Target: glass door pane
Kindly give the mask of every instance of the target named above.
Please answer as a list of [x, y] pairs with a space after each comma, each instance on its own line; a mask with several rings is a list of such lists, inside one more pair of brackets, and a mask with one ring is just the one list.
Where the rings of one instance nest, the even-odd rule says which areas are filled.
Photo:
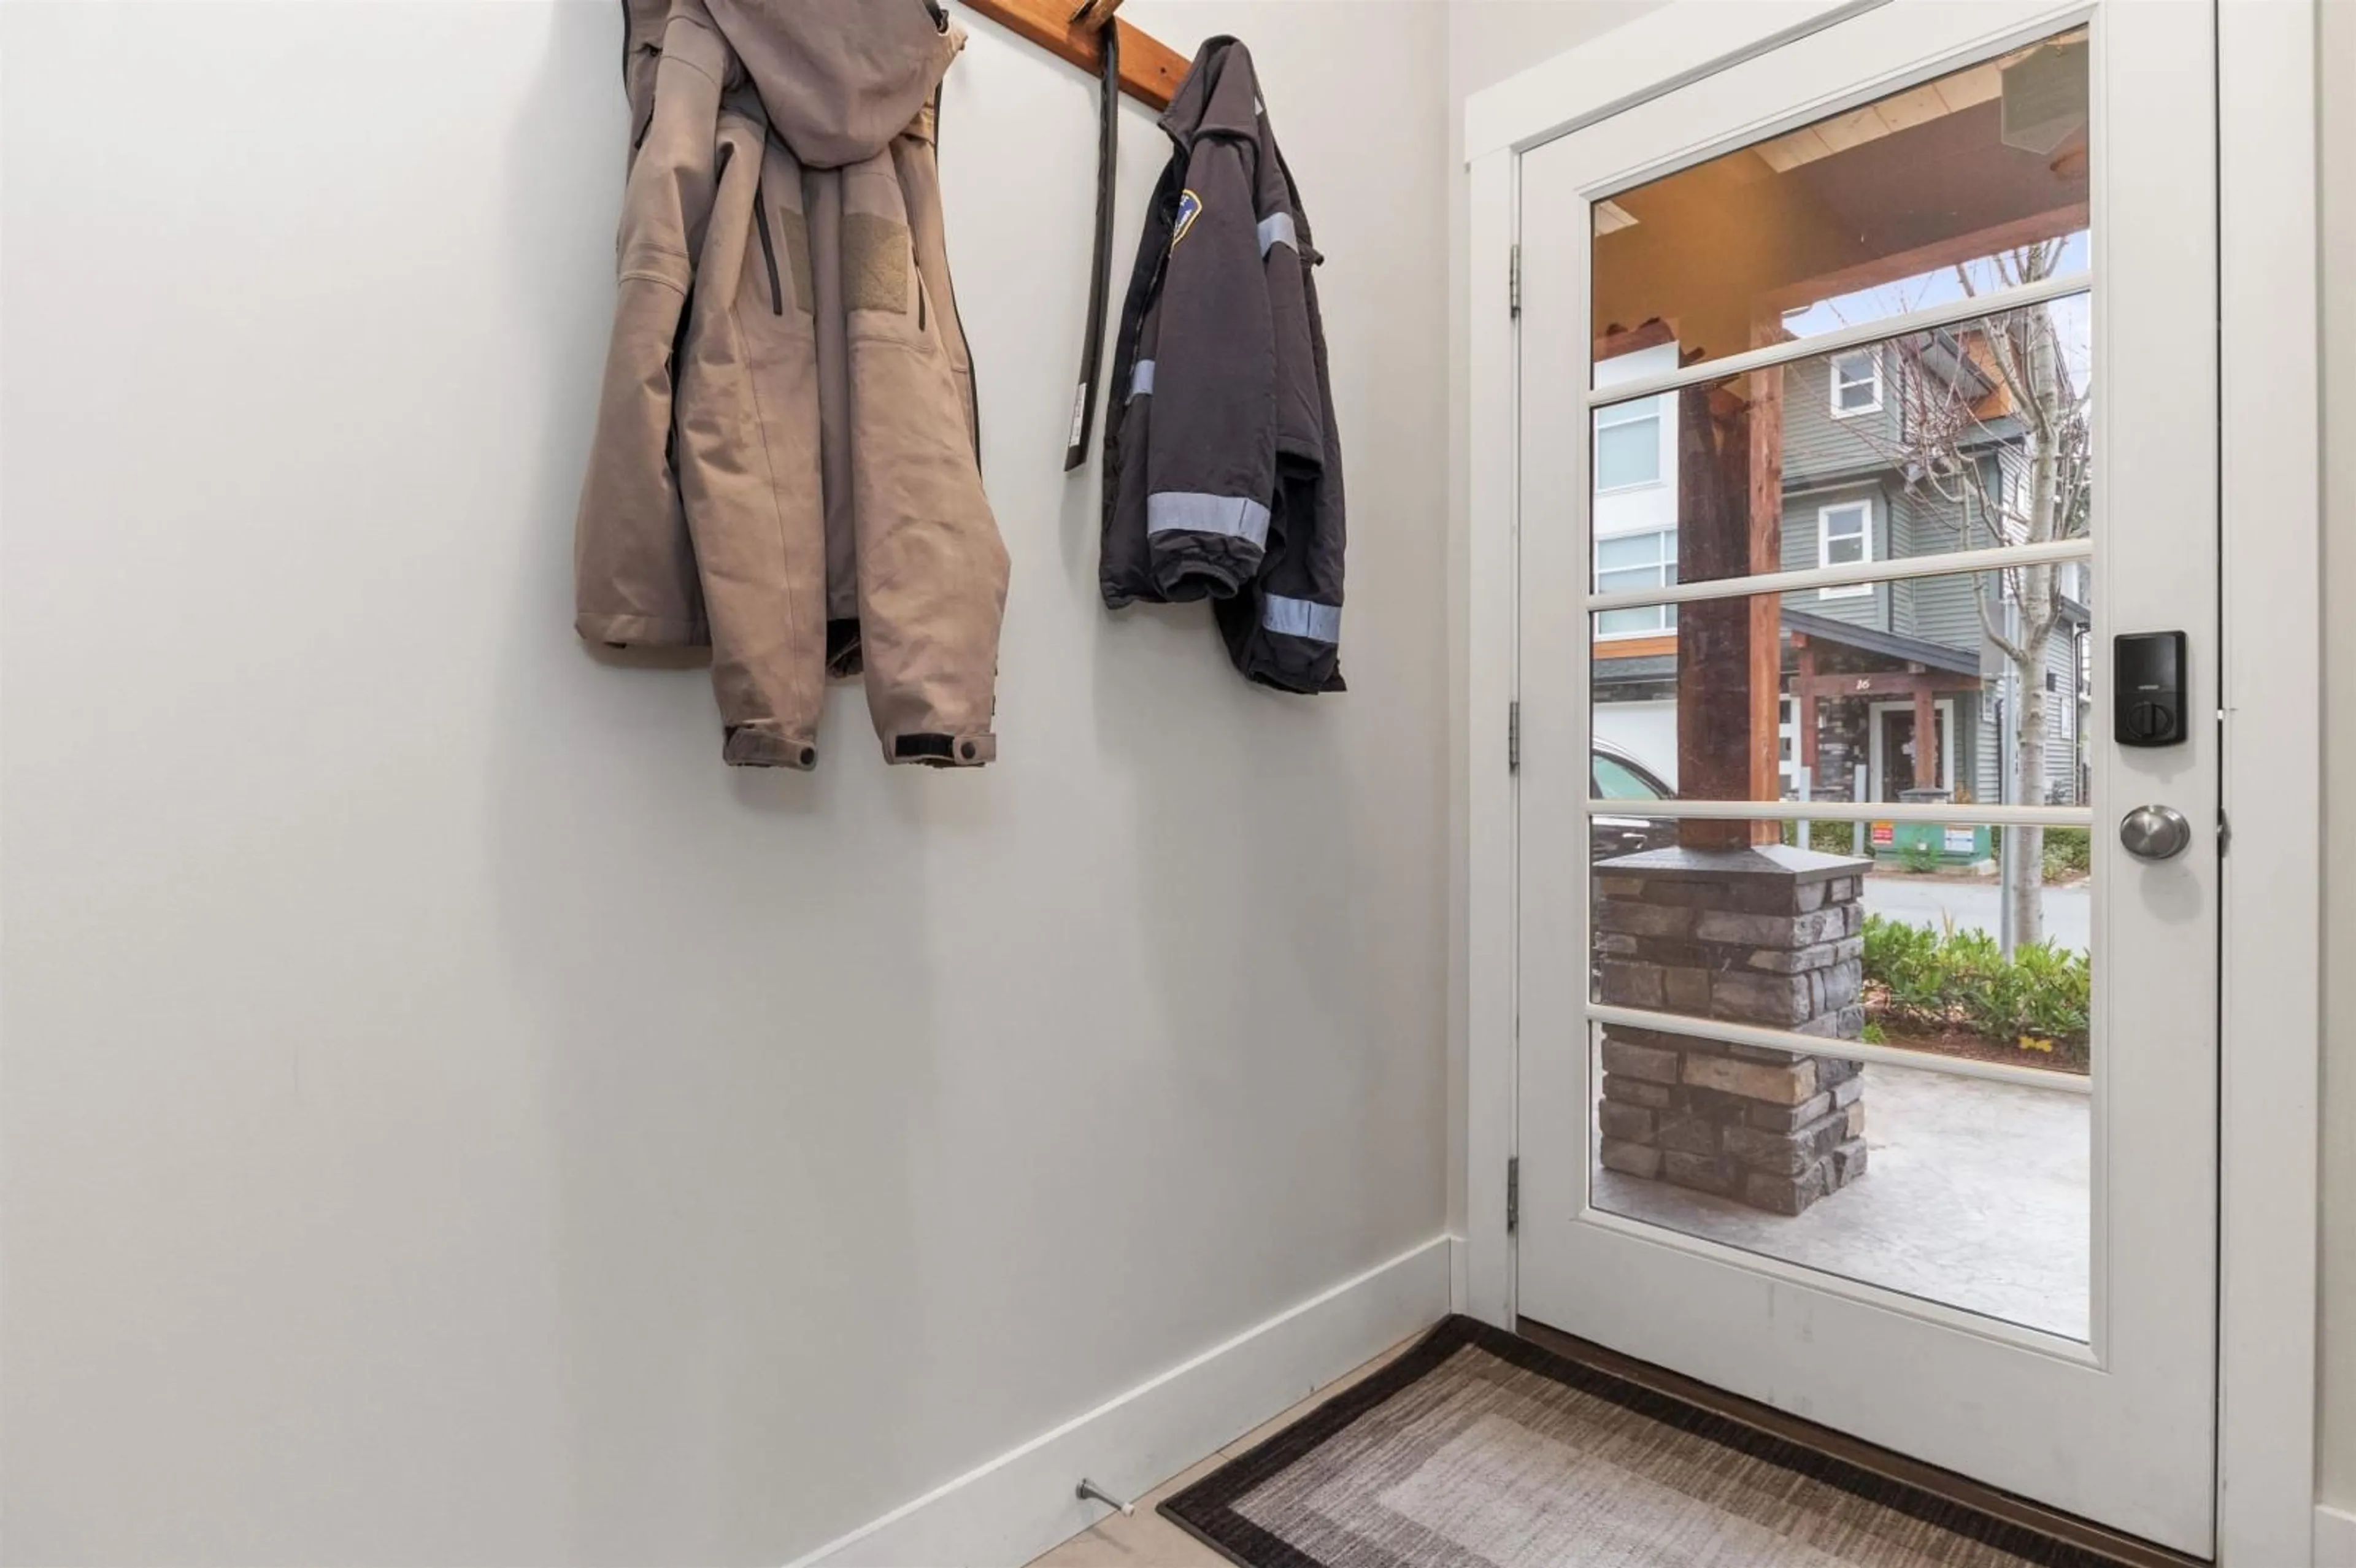
[[[1818, 1061], [1838, 1074], [1766, 1127], [1747, 1120], [1731, 1130], [1750, 1159], [1678, 1148], [1726, 1136], [1649, 1103], [1658, 1084], [1628, 1070], [1659, 1066], [1658, 1047], [1598, 1025], [1596, 1047], [1599, 1138], [1591, 1201], [1601, 1211], [2071, 1339], [2088, 1339], [2092, 1211], [2090, 1096], [2057, 1088], [1953, 1076], [1877, 1062]], [[1845, 1183], [1839, 1200], [1786, 1211], [1819, 1176], [1789, 1174], [1784, 1115], [1810, 1117], [1799, 1143], [1824, 1142], [1830, 1173]], [[1687, 1042], [1740, 1067], [1733, 1046]]]
[[[1676, 581], [1695, 583], [1772, 572], [1890, 566], [1917, 558], [2024, 546], [2066, 547], [2089, 539], [2095, 459], [2091, 292], [2076, 292], [2034, 304], [1964, 317], [1917, 332], [1597, 406], [1590, 412], [1592, 517], [1599, 545], [1597, 591], [1626, 587], [1602, 580], [1610, 541], [1652, 532], [1675, 544]], [[1780, 517], [1755, 517], [1751, 487], [1772, 483], [1783, 502]], [[1811, 589], [1820, 603], [1868, 594], [1861, 585]]]
[[[1590, 237], [1596, 345], [1590, 410], [1590, 1201], [1601, 1211], [2083, 1341], [2089, 1336], [2094, 976], [2087, 778], [2094, 501], [2093, 289], [2088, 275], [2086, 32], [2074, 28], [1603, 201]], [[1709, 376], [1707, 360], [1762, 351], [1775, 361]], [[1692, 814], [1688, 802], [1776, 805], [1777, 812]], [[1789, 347], [1831, 332], [1843, 340], [1817, 354]], [[1858, 326], [1902, 316], [1901, 330], [1865, 338]]]
[[1920, 4], [1872, 8], [1609, 114], [1510, 158], [1520, 262], [1513, 539], [1519, 731], [1512, 1034], [1521, 1202], [1515, 1261], [1519, 1313], [1996, 1484], [2198, 1552], [2204, 1545], [2213, 1318], [2215, 861], [2129, 862], [2114, 825], [2147, 800], [2214, 821], [2213, 733], [2168, 755], [2121, 745], [2108, 722], [2112, 634], [2172, 628], [2214, 650], [2214, 190], [2208, 12], [2096, 0], [2093, 6]]
[[[1674, 336], [1685, 359], [1728, 357], [1774, 341], [1821, 335], [2050, 278], [2083, 273], [2089, 266], [2089, 41], [2081, 27], [1615, 194], [1593, 206], [1592, 325], [1598, 387], [1607, 385], [1604, 367]], [[1874, 407], [1870, 378], [1860, 367], [1845, 365], [1838, 400], [1851, 412]]]

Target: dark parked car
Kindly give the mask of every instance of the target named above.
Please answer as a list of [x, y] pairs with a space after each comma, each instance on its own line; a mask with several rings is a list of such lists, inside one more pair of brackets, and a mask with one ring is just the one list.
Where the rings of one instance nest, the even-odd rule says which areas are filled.
[[[1601, 740], [1592, 742], [1591, 769], [1591, 796], [1599, 800], [1643, 803], [1675, 798], [1676, 791], [1623, 749]], [[1638, 816], [1598, 815], [1590, 818], [1591, 855], [1595, 860], [1676, 845], [1679, 841], [1676, 819]]]

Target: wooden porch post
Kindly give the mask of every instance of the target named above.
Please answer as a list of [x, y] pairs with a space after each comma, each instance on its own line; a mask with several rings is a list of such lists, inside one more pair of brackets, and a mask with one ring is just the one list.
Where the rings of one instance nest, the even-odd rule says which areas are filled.
[[1935, 705], [1930, 677], [1926, 675], [1918, 680], [1913, 694], [1915, 737], [1914, 788], [1936, 789], [1941, 776]]
[[[1676, 683], [1679, 794], [1694, 798], [1741, 799], [1750, 787], [1748, 684], [1751, 656], [1748, 605], [1739, 600], [1689, 602], [1679, 606]], [[1748, 566], [1748, 450], [1739, 428], [1730, 430], [1724, 396], [1703, 385], [1681, 389], [1678, 396], [1678, 578], [1683, 582], [1740, 575]], [[1744, 823], [1690, 820], [1680, 824], [1680, 843], [1694, 848], [1739, 848], [1750, 842]]]
[[[1772, 595], [1686, 603], [1679, 610], [1677, 683], [1680, 794], [1689, 798], [1779, 799], [1780, 602]], [[1680, 581], [1718, 580], [1778, 570], [1781, 557], [1781, 369], [1752, 373], [1749, 400], [1724, 388], [1689, 387], [1678, 392], [1678, 566]], [[1681, 826], [1681, 842], [1690, 848], [1735, 848], [1781, 839], [1777, 824], [1688, 821]]]
[[1815, 650], [1804, 636], [1794, 635], [1796, 667], [1794, 685], [1797, 760], [1807, 771], [1812, 788], [1816, 780], [1820, 751], [1818, 698], [1815, 683]]
[[[1782, 564], [1783, 368], [1779, 366], [1751, 372], [1747, 420], [1749, 457], [1749, 571], [1754, 575], [1778, 571]], [[1757, 594], [1750, 599], [1751, 798], [1762, 801], [1780, 800], [1781, 595]], [[1752, 823], [1751, 843], [1781, 842], [1781, 825], [1770, 822]], [[1754, 343], [1780, 335], [1779, 321], [1770, 329], [1754, 330]]]

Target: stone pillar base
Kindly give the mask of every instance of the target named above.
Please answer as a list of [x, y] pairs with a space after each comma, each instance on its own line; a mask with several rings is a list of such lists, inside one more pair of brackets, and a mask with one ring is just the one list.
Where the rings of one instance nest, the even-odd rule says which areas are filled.
[[[1862, 1036], [1862, 860], [1772, 846], [1723, 850], [1658, 849], [1595, 865], [1597, 968], [1603, 1002], [1845, 1040]], [[1717, 1194], [1778, 1214], [1795, 1215], [1866, 1171], [1861, 1063], [1612, 1025], [1603, 1028], [1600, 1162], [1609, 1169]]]
[[1865, 1172], [1867, 1162], [1860, 1063], [1843, 1059], [1818, 1058], [1607, 1025], [1602, 1046], [1601, 1164], [1611, 1169], [1724, 1196], [1769, 1211], [1794, 1216]]

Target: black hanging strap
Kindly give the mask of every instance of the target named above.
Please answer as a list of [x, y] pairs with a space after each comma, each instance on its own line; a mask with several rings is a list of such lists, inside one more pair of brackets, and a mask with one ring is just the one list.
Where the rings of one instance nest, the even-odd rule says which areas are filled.
[[1101, 367], [1106, 304], [1111, 253], [1117, 176], [1117, 148], [1119, 100], [1119, 34], [1116, 22], [1108, 15], [1099, 30], [1101, 57], [1099, 157], [1092, 271], [1081, 364], [1076, 384], [1064, 471], [1077, 469], [1086, 461], [1092, 430], [1096, 386]]

